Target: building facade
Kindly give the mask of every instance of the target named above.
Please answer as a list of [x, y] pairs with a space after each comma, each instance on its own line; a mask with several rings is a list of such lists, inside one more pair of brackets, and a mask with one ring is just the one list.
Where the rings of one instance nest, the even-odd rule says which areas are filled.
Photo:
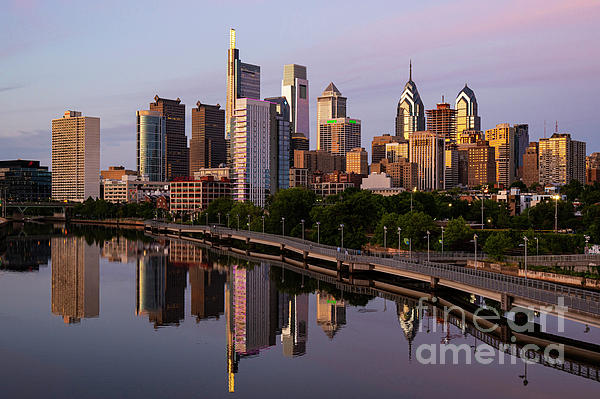
[[409, 72], [409, 80], [405, 85], [397, 106], [397, 110], [395, 122], [396, 131], [396, 135], [409, 141], [411, 133], [425, 130], [425, 113], [423, 103], [418, 92], [416, 84], [412, 81], [412, 63], [410, 63]]
[[331, 81], [329, 84], [317, 100], [317, 123], [318, 127], [317, 136], [317, 150], [327, 150], [326, 146], [331, 144], [330, 138], [327, 143], [323, 143], [323, 138], [321, 130], [322, 125], [327, 126], [326, 121], [341, 118], [346, 118], [346, 110], [347, 98], [342, 96], [341, 93]]
[[444, 188], [445, 156], [445, 140], [444, 136], [427, 131], [418, 131], [410, 134], [410, 162], [418, 164], [417, 175], [417, 189], [424, 191], [429, 191], [440, 190]]
[[427, 130], [438, 135], [443, 135], [446, 140], [457, 140], [457, 136], [456, 131], [457, 127], [457, 114], [456, 110], [450, 108], [450, 104], [444, 102], [442, 96], [442, 103], [438, 103], [436, 109], [428, 110], [426, 111], [427, 121], [426, 120]]
[[517, 178], [522, 178], [524, 172], [523, 169], [523, 158], [529, 144], [529, 135], [528, 124], [514, 124], [515, 134], [514, 157], [515, 167], [515, 173]]
[[389, 144], [404, 141], [402, 137], [394, 136], [388, 134], [384, 134], [380, 136], [375, 136], [372, 141], [371, 148], [372, 149], [371, 156], [371, 163], [379, 163], [382, 159], [386, 158], [386, 145]]
[[361, 121], [356, 119], [346, 118], [337, 118], [333, 119], [322, 120], [319, 126], [319, 149], [338, 155], [344, 155], [353, 149], [361, 146]]
[[490, 146], [486, 141], [482, 140], [475, 145], [471, 147], [467, 150], [468, 154], [468, 187], [474, 187], [488, 185], [494, 185], [496, 181], [496, 171], [495, 148]]
[[514, 182], [516, 174], [515, 171], [515, 128], [506, 123], [496, 125], [494, 129], [486, 130], [485, 137], [491, 147], [494, 147], [496, 160], [496, 180], [497, 184], [507, 188]]
[[346, 173], [353, 173], [365, 176], [369, 175], [368, 168], [369, 170], [368, 158], [368, 154], [364, 148], [354, 148], [346, 154]]
[[166, 118], [157, 111], [136, 111], [137, 125], [137, 174], [140, 176], [146, 176], [149, 180], [156, 181], [167, 181], [166, 130]]
[[269, 168], [270, 178], [270, 190], [272, 194], [281, 189], [285, 189], [289, 188], [289, 175], [291, 135], [289, 116], [290, 112], [289, 104], [286, 97], [273, 97], [264, 99], [271, 103], [270, 108], [270, 152], [269, 156], [270, 170]]
[[83, 201], [90, 197], [99, 198], [100, 178], [100, 118], [83, 116], [77, 111], [65, 111], [63, 118], [52, 119], [52, 198], [61, 201]]
[[536, 183], [539, 183], [539, 146], [538, 142], [530, 142], [523, 156], [523, 165], [522, 180], [525, 185], [529, 187]]
[[301, 65], [293, 64], [285, 64], [282, 84], [282, 96], [286, 98], [290, 108], [289, 117], [288, 121], [290, 122], [291, 136], [293, 137], [291, 151], [296, 149], [295, 144], [298, 144], [302, 147], [297, 149], [308, 149], [309, 143], [309, 93], [306, 67]]
[[225, 178], [217, 179], [211, 176], [201, 177], [200, 180], [180, 181], [170, 182], [170, 211], [177, 214], [194, 214], [205, 210], [212, 201], [222, 197], [231, 198], [231, 193], [232, 185], [229, 179]]
[[455, 101], [456, 119], [456, 136], [459, 137], [464, 130], [481, 131], [481, 125], [480, 118], [478, 114], [478, 104], [474, 92], [465, 83], [465, 86], [458, 94]]
[[100, 175], [101, 179], [107, 179], [120, 180], [124, 176], [136, 176], [138, 175], [137, 171], [124, 169], [126, 168], [122, 166], [109, 166], [108, 170], [101, 170]]
[[199, 100], [192, 110], [192, 136], [190, 142], [190, 158], [189, 162], [190, 166], [189, 176], [193, 176], [193, 174], [203, 168], [216, 168], [225, 163], [227, 155], [225, 137], [225, 110], [221, 109], [219, 104], [215, 105], [202, 104]]
[[9, 160], [7, 161], [0, 161], [0, 200], [6, 200], [12, 202], [45, 202], [51, 200], [52, 178], [52, 174], [47, 167], [41, 167], [39, 161], [25, 160]]
[[185, 106], [178, 97], [176, 100], [160, 98], [157, 94], [154, 98], [154, 102], [150, 103], [150, 111], [156, 111], [165, 119], [165, 139], [166, 145], [165, 149], [166, 159], [166, 180], [172, 180], [179, 177], [187, 177], [189, 173], [189, 152], [186, 133], [185, 135]]
[[345, 171], [346, 165], [346, 159], [345, 155], [333, 154], [323, 150], [313, 150], [307, 151], [295, 150], [294, 155], [294, 168], [308, 169], [309, 173], [317, 172], [318, 171], [326, 173], [332, 172], [336, 170], [341, 171]]
[[564, 133], [554, 133], [551, 137], [539, 140], [539, 182], [543, 185], [564, 185], [569, 183], [573, 180], [578, 180], [580, 183], [585, 184], [585, 175], [586, 143], [578, 141], [572, 140], [570, 134]]

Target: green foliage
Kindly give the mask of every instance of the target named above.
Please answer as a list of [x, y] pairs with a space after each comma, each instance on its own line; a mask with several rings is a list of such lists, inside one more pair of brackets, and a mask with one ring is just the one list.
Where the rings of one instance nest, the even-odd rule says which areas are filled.
[[510, 185], [510, 188], [514, 188], [515, 187], [520, 189], [522, 191], [520, 192], [525, 192], [528, 190], [526, 184], [519, 180], [514, 182]]
[[95, 220], [118, 218], [151, 219], [156, 215], [156, 211], [155, 206], [151, 203], [122, 203], [116, 204], [105, 201], [105, 200], [89, 198], [81, 204], [77, 204], [72, 210], [72, 217]]
[[316, 197], [314, 192], [302, 187], [295, 187], [277, 192], [274, 196], [269, 199], [269, 203], [267, 207], [269, 215], [265, 223], [265, 227], [268, 232], [281, 234], [282, 228], [281, 218], [285, 216], [285, 221], [286, 235], [301, 236], [301, 220], [305, 220], [305, 228], [309, 228], [312, 224], [310, 212], [315, 203]]
[[510, 237], [506, 232], [502, 231], [503, 232], [496, 232], [492, 234], [485, 240], [485, 244], [483, 247], [483, 249], [487, 255], [493, 259], [498, 260], [503, 260], [505, 254], [507, 250], [513, 247], [513, 242]]
[[445, 247], [451, 250], [461, 250], [470, 249], [469, 241], [472, 239], [474, 232], [467, 224], [463, 217], [459, 216], [458, 218], [449, 221], [445, 229], [444, 242]]

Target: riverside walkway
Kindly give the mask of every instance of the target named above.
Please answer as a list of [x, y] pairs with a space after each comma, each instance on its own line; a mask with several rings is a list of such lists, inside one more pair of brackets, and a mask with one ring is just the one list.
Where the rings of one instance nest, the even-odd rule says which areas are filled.
[[[440, 285], [480, 295], [500, 302], [503, 310], [510, 310], [512, 306], [527, 308], [538, 308], [545, 305], [547, 311], [584, 323], [600, 326], [600, 293], [553, 283], [473, 269], [451, 264], [428, 261], [421, 256], [409, 258], [405, 256], [365, 254], [357, 250], [338, 248], [296, 238], [244, 230], [239, 230], [218, 226], [169, 224], [150, 221], [145, 223], [145, 230], [160, 234], [167, 234], [182, 238], [189, 234], [202, 234], [205, 242], [220, 240], [236, 240], [248, 244], [264, 245], [280, 249], [282, 259], [286, 250], [300, 254], [306, 263], [309, 258], [335, 263], [338, 273], [346, 269], [349, 273], [366, 272], [375, 272], [429, 282], [433, 288]], [[567, 307], [566, 314], [560, 306]]]

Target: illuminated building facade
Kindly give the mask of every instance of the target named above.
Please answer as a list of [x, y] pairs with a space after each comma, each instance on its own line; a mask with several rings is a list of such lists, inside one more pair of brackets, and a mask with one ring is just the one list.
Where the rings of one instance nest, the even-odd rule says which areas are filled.
[[338, 155], [345, 155], [354, 148], [361, 147], [361, 121], [349, 118], [337, 118], [333, 119], [322, 120], [319, 126], [319, 138], [320, 149]]
[[424, 191], [429, 191], [440, 190], [444, 188], [445, 156], [445, 140], [444, 136], [427, 131], [419, 131], [410, 134], [410, 147], [409, 151], [410, 159], [410, 163], [417, 163], [417, 189]]
[[496, 125], [494, 129], [486, 130], [485, 137], [491, 147], [494, 147], [496, 160], [496, 183], [507, 188], [514, 182], [516, 174], [515, 171], [515, 128], [506, 123]]
[[291, 150], [293, 155], [293, 149], [308, 150], [309, 146], [309, 93], [306, 67], [301, 65], [293, 64], [284, 65], [284, 72], [282, 84], [282, 96], [286, 98], [290, 108], [288, 119], [290, 123], [292, 142]]
[[543, 185], [564, 185], [569, 183], [573, 180], [578, 180], [580, 183], [585, 184], [585, 177], [586, 142], [572, 140], [570, 134], [562, 133], [555, 133], [549, 138], [539, 140], [539, 182]]
[[460, 137], [461, 133], [466, 130], [477, 131], [481, 131], [481, 125], [480, 118], [478, 114], [478, 105], [475, 94], [472, 89], [470, 89], [465, 83], [465, 86], [458, 94], [455, 101], [456, 119], [456, 136]]
[[323, 142], [323, 134], [321, 130], [323, 126], [327, 126], [327, 121], [342, 118], [346, 118], [346, 110], [347, 98], [342, 96], [340, 91], [339, 91], [332, 81], [323, 92], [320, 97], [317, 98], [317, 123], [318, 127], [317, 136], [317, 150], [323, 150], [330, 151], [331, 141], [330, 135], [327, 143]]
[[137, 125], [137, 174], [140, 176], [146, 176], [149, 180], [162, 182], [166, 180], [167, 163], [166, 152], [166, 118], [157, 111], [136, 111]]
[[396, 132], [396, 136], [402, 137], [406, 140], [409, 140], [411, 133], [425, 130], [425, 113], [423, 103], [418, 92], [416, 84], [412, 79], [412, 63], [410, 63], [409, 72], [409, 80], [405, 85], [398, 104], [395, 122]]
[[368, 154], [364, 148], [355, 148], [346, 153], [346, 173], [352, 173], [367, 176], [369, 167], [368, 162]]

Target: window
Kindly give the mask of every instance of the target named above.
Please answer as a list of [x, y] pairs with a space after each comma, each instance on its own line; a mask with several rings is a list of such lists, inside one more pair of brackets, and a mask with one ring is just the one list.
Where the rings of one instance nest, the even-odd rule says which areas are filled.
[[307, 89], [306, 85], [299, 85], [299, 97], [302, 99], [306, 99], [307, 95]]

